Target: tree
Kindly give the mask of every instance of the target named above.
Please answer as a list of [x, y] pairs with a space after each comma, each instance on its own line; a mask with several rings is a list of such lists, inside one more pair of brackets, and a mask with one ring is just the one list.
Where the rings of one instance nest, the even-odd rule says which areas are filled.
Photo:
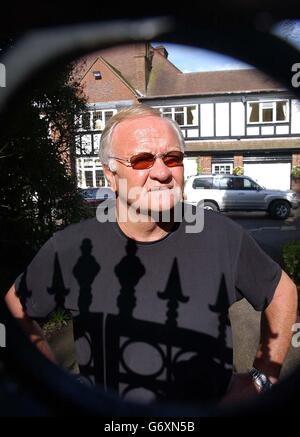
[[73, 78], [73, 65], [69, 64], [48, 72], [47, 86], [33, 85], [29, 96], [22, 100], [14, 115], [9, 128], [9, 134], [2, 135], [0, 146], [0, 234], [1, 289], [5, 290], [22, 270], [39, 248], [56, 230], [73, 222], [78, 221], [89, 214], [84, 205], [76, 183], [73, 161], [78, 116], [84, 110], [86, 102], [79, 84]]

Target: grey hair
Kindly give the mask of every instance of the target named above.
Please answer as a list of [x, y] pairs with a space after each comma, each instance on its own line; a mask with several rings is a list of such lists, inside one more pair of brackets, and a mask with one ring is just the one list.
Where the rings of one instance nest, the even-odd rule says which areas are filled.
[[[100, 142], [99, 153], [99, 158], [103, 165], [107, 165], [111, 171], [116, 172], [116, 163], [114, 159], [110, 159], [109, 157], [112, 153], [111, 149], [112, 137], [115, 127], [123, 121], [129, 119], [144, 117], [149, 116], [155, 116], [163, 119], [163, 116], [159, 109], [153, 108], [147, 105], [141, 104], [136, 104], [128, 108], [121, 110], [110, 119], [102, 133]], [[184, 153], [185, 148], [185, 144], [183, 136], [180, 128], [178, 124], [174, 121], [168, 118], [164, 118], [164, 120], [168, 121], [174, 129], [178, 137], [181, 149]]]

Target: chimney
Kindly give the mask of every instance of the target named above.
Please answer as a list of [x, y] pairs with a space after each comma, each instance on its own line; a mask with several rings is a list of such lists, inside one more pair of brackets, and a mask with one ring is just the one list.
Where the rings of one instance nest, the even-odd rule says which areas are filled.
[[159, 46], [155, 47], [156, 52], [157, 51], [167, 59], [168, 57], [168, 52], [165, 47], [161, 45], [162, 46]]

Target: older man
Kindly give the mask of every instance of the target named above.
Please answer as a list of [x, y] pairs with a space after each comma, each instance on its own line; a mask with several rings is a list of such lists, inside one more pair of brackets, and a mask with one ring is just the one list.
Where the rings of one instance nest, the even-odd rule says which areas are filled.
[[[194, 217], [196, 226], [200, 209], [182, 203], [184, 178], [183, 169], [184, 144], [179, 126], [154, 109], [140, 104], [118, 113], [110, 120], [102, 135], [100, 153], [106, 178], [116, 195], [116, 202], [100, 209], [96, 218], [70, 226], [54, 235], [41, 249], [23, 275], [19, 277], [8, 293], [6, 299], [9, 308], [44, 354], [54, 360], [50, 350], [32, 319], [46, 317], [57, 305], [62, 305], [73, 313], [75, 343], [78, 363], [83, 380], [117, 391], [123, 397], [149, 401], [165, 399], [193, 401], [237, 400], [268, 390], [278, 379], [281, 367], [289, 346], [296, 310], [296, 288], [287, 275], [266, 255], [240, 226], [218, 213], [204, 211], [204, 225], [189, 233], [187, 217]], [[244, 296], [256, 310], [263, 311], [261, 341], [250, 373], [232, 375], [232, 339], [228, 314], [230, 305]]]

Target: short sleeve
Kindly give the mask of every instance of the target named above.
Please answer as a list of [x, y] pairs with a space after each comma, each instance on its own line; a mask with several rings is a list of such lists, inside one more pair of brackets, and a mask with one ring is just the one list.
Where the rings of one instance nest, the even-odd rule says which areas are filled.
[[281, 267], [274, 261], [263, 251], [252, 237], [244, 230], [242, 237], [234, 274], [236, 291], [248, 300], [248, 301], [256, 310], [261, 311], [265, 309], [268, 306], [272, 299], [277, 286], [280, 280], [282, 272]]
[[16, 292], [21, 302], [23, 307], [28, 315], [33, 318], [44, 318], [57, 307], [57, 296], [56, 292], [57, 288], [56, 281], [58, 260], [54, 245], [54, 237], [53, 237], [45, 243], [39, 251], [26, 269], [15, 281]]

